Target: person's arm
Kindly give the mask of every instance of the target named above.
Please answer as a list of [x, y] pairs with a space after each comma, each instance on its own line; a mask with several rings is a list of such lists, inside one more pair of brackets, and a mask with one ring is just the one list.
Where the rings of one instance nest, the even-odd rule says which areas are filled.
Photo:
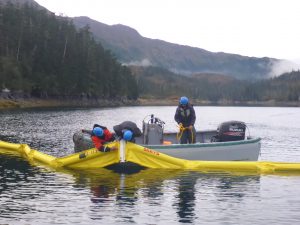
[[90, 135], [92, 135], [93, 131], [92, 133], [92, 130], [90, 130], [82, 129], [82, 133], [86, 133]]
[[113, 132], [112, 134], [108, 129], [104, 129], [105, 142], [111, 142], [115, 140], [115, 136]]
[[97, 149], [101, 152], [109, 152], [117, 149], [118, 148], [114, 147], [111, 148], [107, 146], [103, 146], [103, 145], [99, 148], [101, 149]]
[[91, 137], [91, 138], [94, 144], [95, 148], [97, 148], [99, 151], [102, 146], [102, 143], [100, 139], [98, 137], [94, 136]]
[[196, 118], [195, 110], [194, 109], [192, 105], [191, 107], [191, 124], [190, 125], [194, 126]]
[[134, 137], [135, 136], [136, 137], [140, 137], [142, 134], [141, 130], [137, 127], [133, 130]]
[[113, 128], [114, 131], [117, 137], [120, 138], [122, 135], [122, 130], [120, 125], [115, 125]]
[[103, 129], [103, 130], [106, 129], [107, 129], [107, 127], [99, 125], [100, 124], [94, 124], [93, 126], [93, 130], [95, 127], [99, 127]]
[[95, 148], [96, 148], [101, 152], [109, 152], [115, 150], [117, 150], [117, 147], [113, 146], [115, 147], [111, 147], [105, 146], [103, 144], [104, 141], [103, 141], [97, 137], [96, 136], [92, 136], [92, 140], [94, 144]]
[[178, 106], [177, 108], [174, 116], [174, 119], [179, 125], [180, 121], [179, 108]]

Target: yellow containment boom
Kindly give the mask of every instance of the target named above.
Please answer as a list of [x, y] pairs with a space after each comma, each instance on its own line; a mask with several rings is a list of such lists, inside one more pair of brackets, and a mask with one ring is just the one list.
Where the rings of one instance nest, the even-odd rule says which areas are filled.
[[195, 170], [203, 172], [240, 172], [264, 174], [274, 174], [289, 173], [300, 174], [300, 163], [268, 162], [260, 161], [256, 162], [242, 161], [198, 161], [186, 160], [172, 157], [154, 150], [132, 143], [123, 141], [110, 143], [108, 146], [117, 145], [118, 149], [117, 151], [102, 153], [95, 149], [90, 149], [63, 157], [57, 158], [32, 149], [27, 144], [14, 144], [0, 141], [0, 153], [19, 155], [31, 161], [38, 162], [45, 164], [53, 168], [58, 168], [79, 169], [83, 170], [94, 169], [111, 165], [122, 162], [131, 162], [147, 168], [168, 169], [178, 169]]
[[94, 169], [108, 166], [109, 165], [114, 164], [119, 162], [118, 151], [104, 153], [100, 152], [96, 149], [91, 149], [59, 158], [54, 157], [30, 148], [27, 144], [14, 144], [0, 141], [0, 153], [8, 154], [13, 155], [18, 155], [23, 157], [27, 159], [28, 161], [41, 163], [49, 166], [53, 168], [60, 168], [65, 167], [63, 168], [78, 169]]

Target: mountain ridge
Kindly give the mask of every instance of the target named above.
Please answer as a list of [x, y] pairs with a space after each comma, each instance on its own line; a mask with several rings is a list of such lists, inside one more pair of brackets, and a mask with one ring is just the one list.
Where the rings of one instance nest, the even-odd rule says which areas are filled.
[[[282, 60], [266, 57], [261, 58], [244, 56], [237, 54], [218, 52], [211, 52], [201, 48], [194, 47], [172, 43], [163, 40], [144, 37], [135, 29], [122, 24], [108, 25], [92, 19], [87, 16], [81, 16], [79, 17], [69, 17], [77, 28], [82, 28], [89, 25], [91, 32], [97, 41], [100, 41], [104, 48], [111, 51], [115, 56], [118, 61], [125, 65], [135, 65], [160, 67], [181, 75], [190, 75], [196, 73], [207, 73], [227, 75], [238, 79], [245, 80], [261, 79], [268, 78], [273, 72], [273, 66]], [[22, 4], [27, 3], [36, 5], [41, 8], [46, 9], [33, 0], [1, 0], [0, 2], [10, 2]]]
[[136, 30], [128, 26], [120, 24], [113, 25], [109, 25], [99, 22], [88, 17], [73, 17], [72, 19], [75, 25], [79, 28], [89, 26], [96, 39], [100, 41], [104, 47], [111, 50], [122, 63], [127, 64], [137, 64], [146, 60], [151, 65], [161, 67], [177, 73], [189, 74], [198, 73], [215, 73], [228, 75], [240, 79], [258, 79], [265, 78], [271, 73], [273, 65], [281, 60], [273, 58], [265, 57], [261, 58], [244, 56], [238, 54], [234, 54], [221, 52], [211, 52], [201, 48], [192, 47], [187, 45], [181, 45], [158, 39], [153, 39], [141, 36]]

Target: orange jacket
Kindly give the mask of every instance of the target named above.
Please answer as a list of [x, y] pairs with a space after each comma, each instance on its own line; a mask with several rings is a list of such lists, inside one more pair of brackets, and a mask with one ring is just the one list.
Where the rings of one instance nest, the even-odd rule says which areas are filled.
[[110, 149], [108, 147], [106, 148], [105, 149], [103, 145], [106, 143], [114, 140], [114, 135], [107, 129], [102, 130], [104, 131], [104, 132], [103, 136], [99, 137], [94, 135], [91, 136], [92, 142], [93, 140], [94, 145], [98, 150], [106, 152], [106, 151], [110, 151]]

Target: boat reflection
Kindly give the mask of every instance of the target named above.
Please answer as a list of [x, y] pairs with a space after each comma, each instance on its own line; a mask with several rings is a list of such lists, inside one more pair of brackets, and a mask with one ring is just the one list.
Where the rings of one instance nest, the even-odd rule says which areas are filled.
[[246, 193], [249, 193], [249, 188], [253, 188], [257, 190], [251, 190], [254, 192], [258, 191], [260, 187], [260, 180], [261, 176], [254, 174], [240, 174], [218, 173], [201, 173], [193, 171], [189, 171], [181, 174], [177, 179], [177, 183], [176, 183], [178, 192], [176, 196], [176, 200], [173, 207], [176, 207], [178, 216], [179, 217], [178, 221], [181, 223], [194, 223], [198, 219], [201, 214], [197, 209], [200, 208], [205, 208], [209, 209], [212, 203], [207, 200], [211, 199], [213, 194], [216, 201], [214, 204], [218, 204], [219, 201], [224, 201], [224, 196], [228, 197], [231, 193], [231, 198], [234, 198], [242, 200]]
[[[108, 218], [113, 218], [121, 216], [122, 222], [132, 222], [137, 214], [135, 213], [141, 213], [154, 221], [157, 218], [173, 218], [180, 223], [197, 223], [201, 218], [202, 210], [213, 210], [217, 207], [226, 211], [232, 202], [242, 205], [252, 198], [259, 198], [260, 192], [260, 182], [263, 175], [252, 173], [225, 173], [215, 172], [208, 173], [184, 170], [152, 169], [142, 169], [128, 173], [118, 173], [114, 171], [103, 168], [92, 170], [82, 170], [82, 171], [63, 169], [56, 170], [43, 167], [41, 165], [26, 161], [21, 158], [2, 155], [0, 158], [0, 194], [13, 193], [12, 197], [14, 200], [19, 199], [16, 203], [17, 204], [24, 199], [23, 187], [27, 198], [31, 200], [40, 198], [46, 194], [51, 196], [60, 189], [60, 196], [64, 196], [64, 190], [70, 190], [69, 185], [72, 190], [69, 194], [73, 196], [80, 192], [83, 201], [87, 200], [88, 204], [86, 206], [90, 207], [90, 217], [94, 220], [99, 220], [109, 214]], [[34, 203], [31, 208], [26, 208], [27, 212], [34, 212]], [[6, 206], [5, 213], [11, 213], [12, 209]], [[115, 210], [116, 214], [110, 216], [111, 210]], [[290, 173], [280, 175], [292, 175]]]
[[[98, 170], [80, 171], [73, 171], [72, 174], [75, 179], [76, 185], [83, 186], [88, 186], [91, 192], [91, 201], [99, 207], [107, 207], [106, 203], [115, 202], [115, 205], [121, 208], [128, 207], [133, 209], [137, 204], [140, 208], [141, 201], [149, 207], [154, 204], [158, 208], [170, 207], [176, 213], [178, 222], [183, 223], [193, 223], [198, 219], [199, 213], [196, 208], [200, 208], [199, 204], [207, 204], [208, 195], [215, 195], [216, 201], [224, 201], [224, 196], [235, 198], [239, 201], [243, 201], [243, 197], [249, 192], [249, 189], [256, 189], [250, 191], [254, 193], [259, 193], [261, 175], [255, 174], [240, 174], [218, 173], [202, 173], [194, 171], [172, 170], [145, 169], [133, 174], [116, 173], [106, 169], [96, 169]], [[133, 219], [128, 215], [128, 219]]]

